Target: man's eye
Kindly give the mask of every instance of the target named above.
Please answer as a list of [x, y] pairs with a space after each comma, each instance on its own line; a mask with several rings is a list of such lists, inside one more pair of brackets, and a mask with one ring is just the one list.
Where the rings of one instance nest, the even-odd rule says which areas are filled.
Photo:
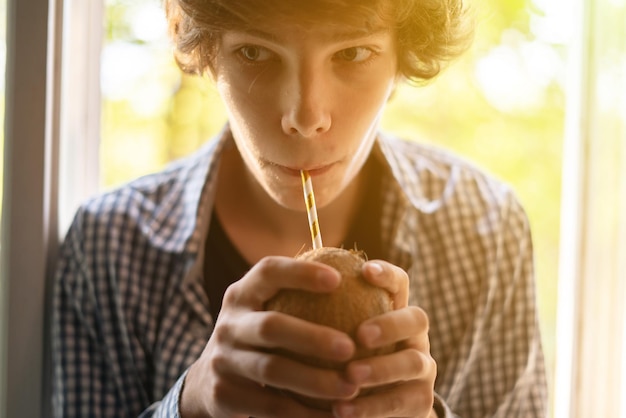
[[340, 51], [337, 54], [338, 58], [346, 61], [353, 62], [361, 62], [365, 61], [372, 56], [373, 52], [371, 49], [364, 47], [351, 47]]
[[255, 62], [262, 62], [267, 60], [271, 58], [271, 52], [264, 48], [258, 46], [250, 45], [248, 46], [244, 46], [239, 49], [239, 53], [241, 57], [248, 61]]

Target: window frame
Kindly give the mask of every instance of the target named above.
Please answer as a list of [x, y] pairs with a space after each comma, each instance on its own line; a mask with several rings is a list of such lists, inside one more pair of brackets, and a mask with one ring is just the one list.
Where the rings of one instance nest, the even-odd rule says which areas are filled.
[[[602, 16], [609, 13], [610, 1], [577, 0], [571, 4], [575, 11], [572, 27], [578, 28], [571, 42], [564, 145], [558, 301], [557, 306], [557, 354], [553, 417], [581, 418], [591, 416], [626, 417], [626, 401], [622, 398], [626, 387], [626, 359], [622, 358], [626, 347], [626, 309], [623, 302], [626, 298], [626, 99], [621, 104], [621, 115], [611, 115], [599, 102], [602, 72], [607, 62], [606, 57], [617, 46], [621, 54], [626, 54], [626, 44], [615, 39], [614, 33], [605, 27], [608, 23]], [[626, 74], [612, 88], [626, 90]]]
[[57, 187], [55, 174], [57, 169], [58, 138], [53, 133], [56, 124], [53, 103], [56, 95], [55, 54], [57, 38], [54, 29], [56, 22], [56, 3], [45, 0], [7, 0], [6, 44], [5, 125], [1, 269], [1, 307], [0, 416], [41, 416], [44, 409], [44, 392], [45, 362], [44, 358], [46, 287], [46, 279], [50, 257], [58, 241], [55, 235], [56, 193]]
[[58, 0], [7, 0], [7, 41], [5, 115], [4, 184], [0, 276], [0, 416], [15, 417], [51, 417], [51, 371], [49, 331], [50, 326], [49, 310], [52, 280], [59, 244], [79, 203], [98, 190], [99, 177], [98, 150], [100, 135], [100, 110], [99, 77], [101, 41], [103, 37], [104, 1]]

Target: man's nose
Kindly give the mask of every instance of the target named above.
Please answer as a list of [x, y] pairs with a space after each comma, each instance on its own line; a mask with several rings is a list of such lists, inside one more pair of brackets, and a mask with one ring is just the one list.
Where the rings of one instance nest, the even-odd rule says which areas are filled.
[[283, 103], [282, 128], [286, 134], [306, 138], [313, 138], [326, 132], [331, 128], [330, 98], [332, 94], [332, 88], [326, 80], [322, 72], [310, 67], [300, 69], [288, 78], [282, 96]]

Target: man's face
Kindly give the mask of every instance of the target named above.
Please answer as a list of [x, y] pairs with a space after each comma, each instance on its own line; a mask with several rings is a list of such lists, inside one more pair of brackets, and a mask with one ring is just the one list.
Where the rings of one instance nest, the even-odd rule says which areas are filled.
[[281, 206], [303, 211], [300, 169], [309, 170], [314, 184], [317, 206], [321, 208], [334, 200], [357, 175], [372, 148], [382, 111], [394, 87], [397, 77], [396, 51], [393, 32], [385, 30], [368, 32], [323, 25], [305, 27], [281, 23], [269, 29], [249, 31], [229, 31], [223, 35], [213, 69], [217, 87], [226, 107], [233, 136], [248, 170], [265, 191]]

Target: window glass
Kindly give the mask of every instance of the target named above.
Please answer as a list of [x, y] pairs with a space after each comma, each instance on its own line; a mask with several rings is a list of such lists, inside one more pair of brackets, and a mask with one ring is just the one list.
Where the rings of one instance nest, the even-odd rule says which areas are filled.
[[222, 127], [225, 117], [220, 103], [209, 81], [181, 74], [173, 60], [166, 30], [166, 23], [161, 0], [106, 0], [106, 32], [103, 46], [101, 83], [103, 96], [102, 113], [101, 180], [104, 187], [109, 187], [138, 176], [156, 170], [172, 160], [187, 154], [196, 149]]
[[[425, 86], [403, 86], [398, 89], [383, 119], [384, 129], [398, 135], [447, 147], [463, 155], [512, 185], [527, 210], [534, 233], [539, 304], [548, 371], [553, 374], [555, 351], [556, 288], [557, 284], [562, 141], [564, 120], [565, 61], [570, 30], [568, 8], [559, 1], [536, 0], [505, 1], [485, 0], [473, 2], [478, 24], [473, 48], [434, 81]], [[224, 112], [210, 81], [182, 75], [174, 63], [166, 34], [165, 19], [160, 0], [106, 0], [107, 29], [102, 62], [102, 87], [103, 99], [101, 161], [102, 185], [107, 188], [162, 167], [168, 162], [196, 149], [221, 128], [225, 120]]]

